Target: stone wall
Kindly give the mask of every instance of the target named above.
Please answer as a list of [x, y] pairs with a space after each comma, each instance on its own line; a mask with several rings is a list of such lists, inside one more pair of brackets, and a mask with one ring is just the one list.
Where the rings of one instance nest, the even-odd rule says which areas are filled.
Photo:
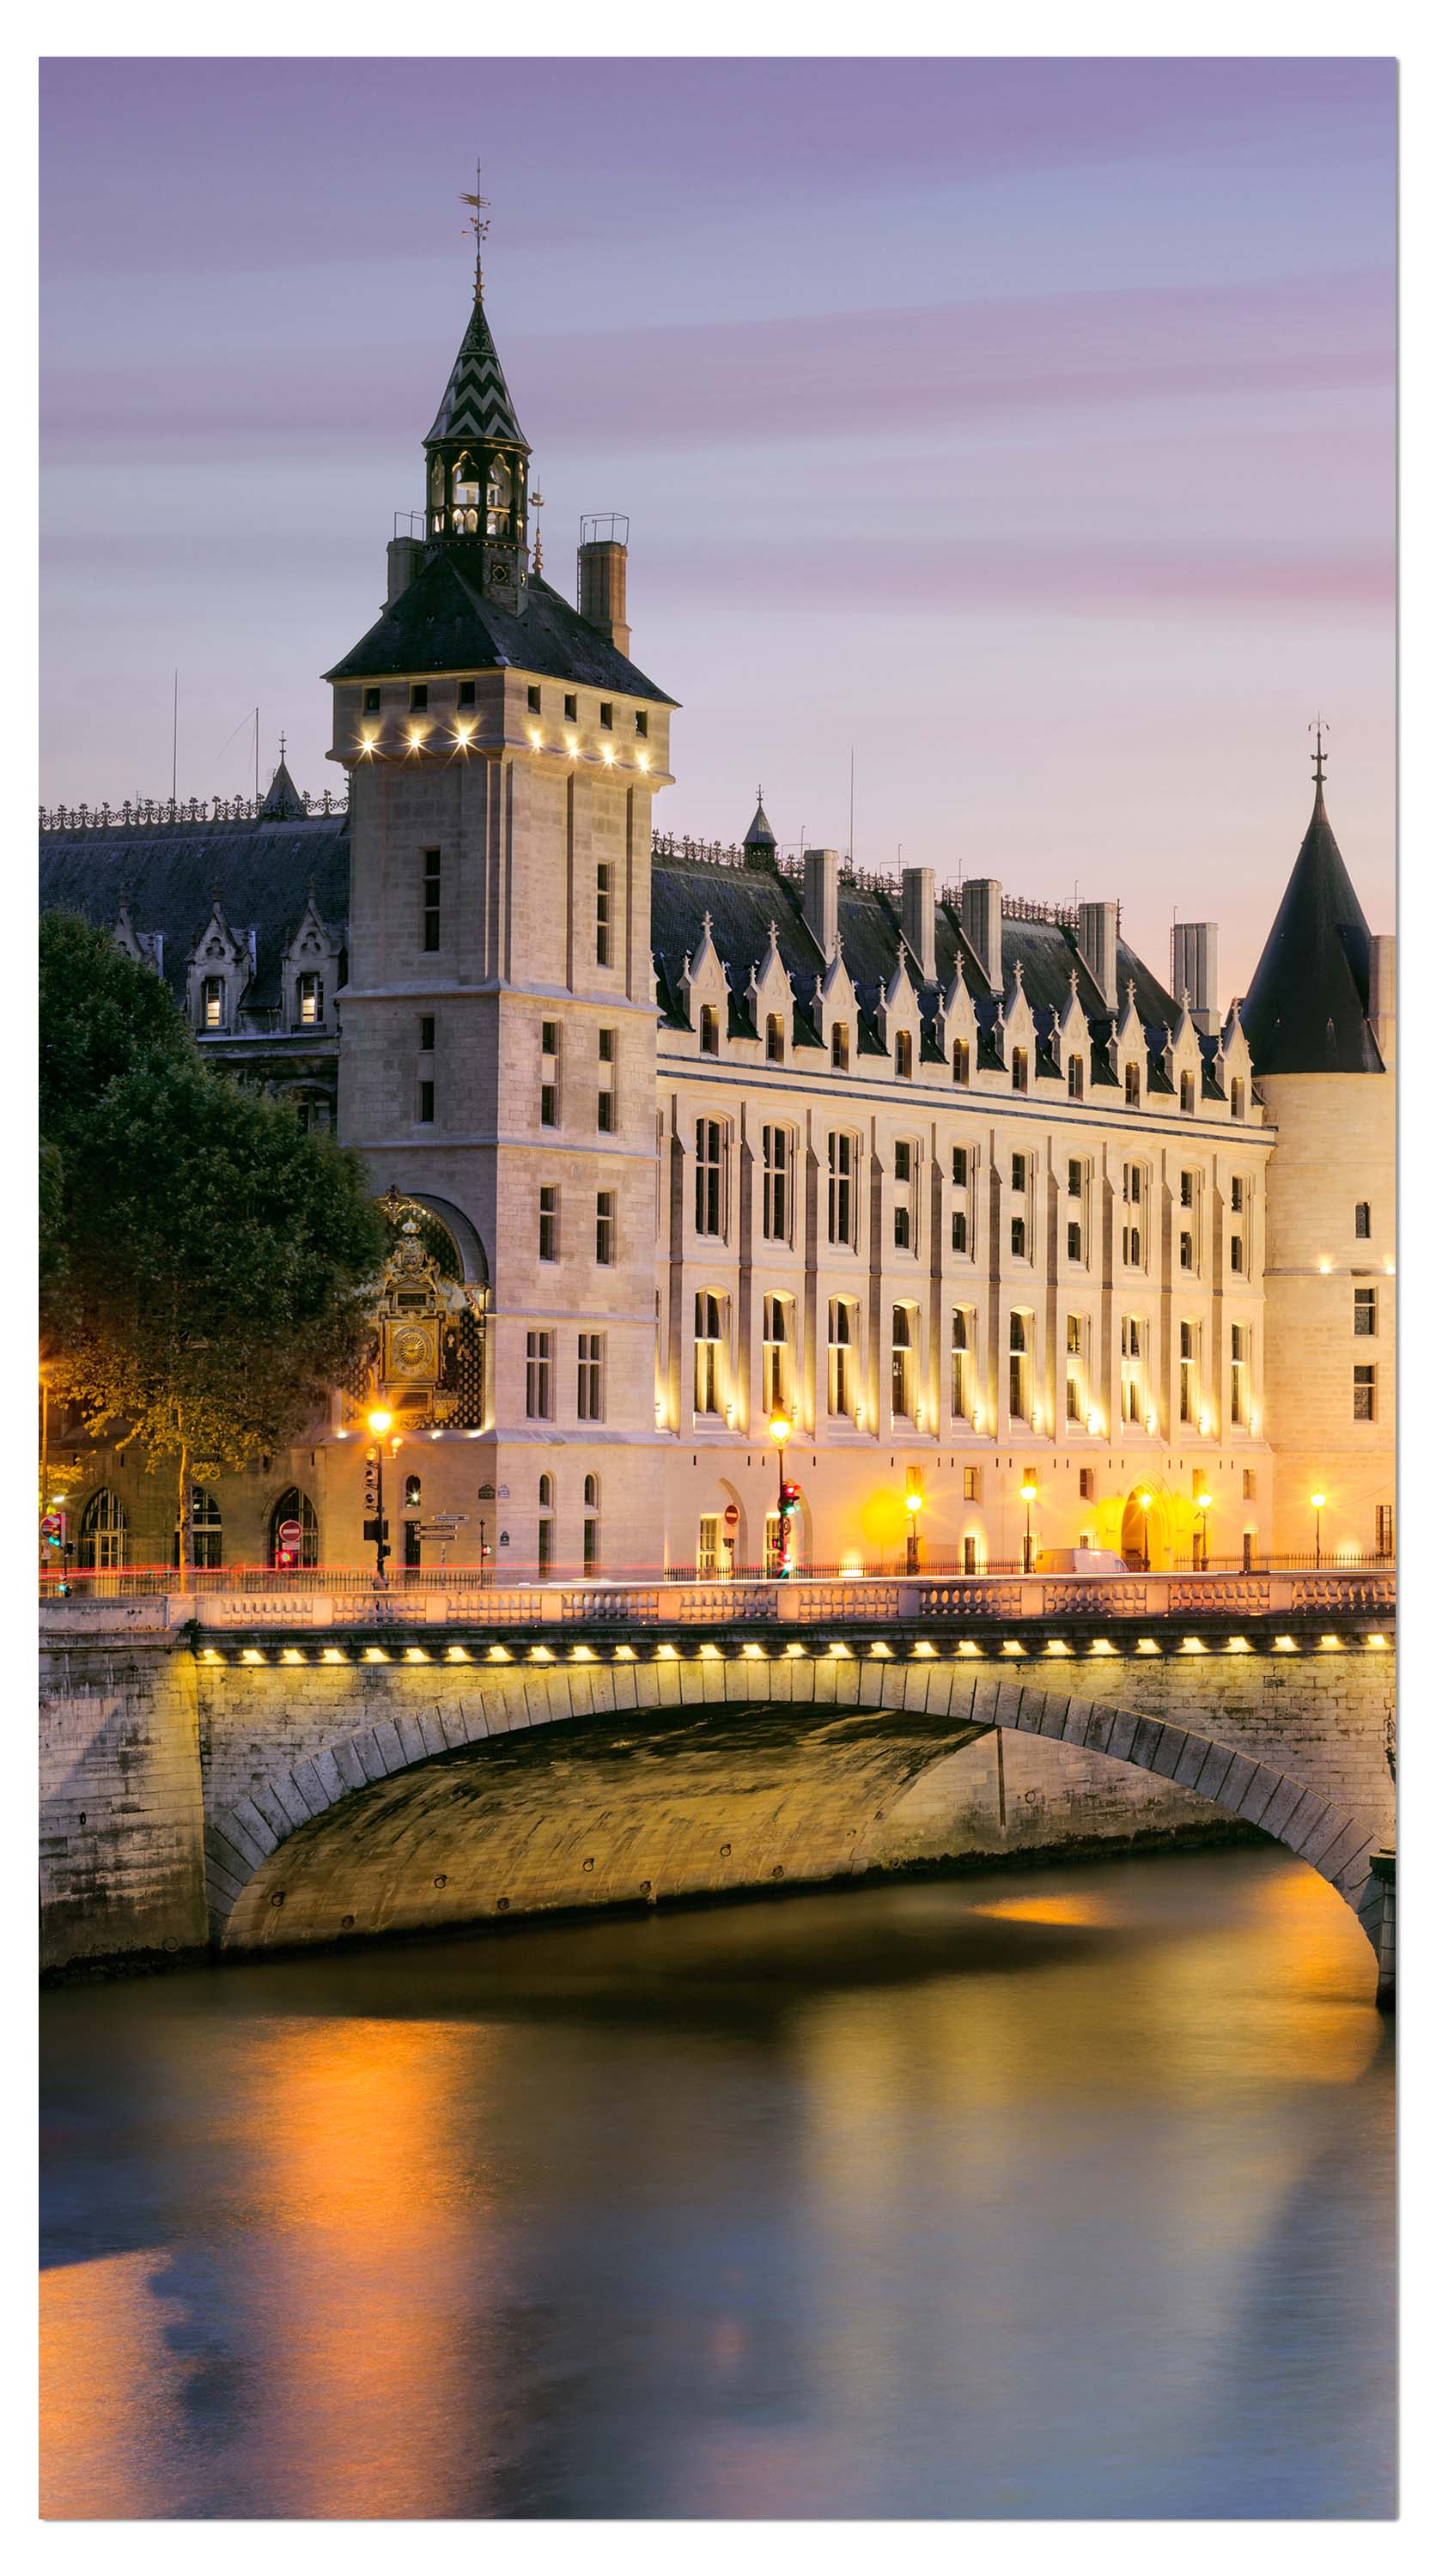
[[[53, 1616], [41, 1658], [40, 1743], [41, 1967], [126, 1954], [191, 1950], [206, 1939], [202, 1792], [195, 1662], [184, 1640], [157, 1629], [164, 1603], [117, 1604], [113, 1631], [98, 1642], [86, 1637], [77, 1620], [73, 1637], [66, 1637], [63, 1612]], [[117, 1624], [128, 1608], [128, 1634]]]

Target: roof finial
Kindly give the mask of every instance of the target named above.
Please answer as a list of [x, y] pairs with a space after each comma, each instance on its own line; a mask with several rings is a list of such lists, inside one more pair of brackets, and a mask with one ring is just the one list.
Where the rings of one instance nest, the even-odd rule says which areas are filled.
[[1314, 734], [1316, 739], [1314, 779], [1320, 801], [1325, 775], [1325, 759], [1324, 738], [1329, 732], [1329, 726], [1319, 712], [1314, 723], [1307, 728]]
[[461, 195], [460, 201], [472, 209], [470, 220], [475, 239], [475, 301], [482, 301], [482, 246], [489, 227], [489, 220], [485, 210], [489, 202], [481, 195], [481, 163], [476, 159], [476, 192]]
[[279, 739], [280, 761], [283, 765], [286, 751], [286, 733], [282, 728]]
[[536, 482], [530, 494], [530, 504], [535, 516], [535, 535], [534, 570], [536, 575], [541, 574], [543, 568], [541, 515], [544, 504], [542, 493]]

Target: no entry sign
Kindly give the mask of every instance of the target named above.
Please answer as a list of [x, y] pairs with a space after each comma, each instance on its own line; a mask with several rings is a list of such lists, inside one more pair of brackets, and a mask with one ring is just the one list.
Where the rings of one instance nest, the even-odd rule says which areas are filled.
[[284, 1521], [278, 1526], [277, 1537], [280, 1547], [286, 1550], [298, 1549], [302, 1539], [302, 1530], [300, 1522], [291, 1518]]

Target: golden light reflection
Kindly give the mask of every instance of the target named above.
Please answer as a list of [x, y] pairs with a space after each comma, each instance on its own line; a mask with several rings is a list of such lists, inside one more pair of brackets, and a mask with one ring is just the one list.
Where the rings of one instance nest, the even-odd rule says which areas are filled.
[[173, 2510], [169, 2465], [182, 2428], [184, 2388], [196, 2364], [170, 2347], [169, 2338], [184, 2308], [164, 2291], [165, 2248], [145, 2248], [43, 2271], [39, 2286], [40, 2513], [47, 2519], [144, 2520]]
[[1075, 1925], [1112, 1924], [1119, 1919], [1118, 1911], [1111, 1902], [1085, 1892], [1065, 1892], [1059, 1895], [1025, 1894], [1008, 1898], [996, 1898], [977, 1903], [969, 1909], [976, 1914], [1000, 1919], [1044, 1924]]

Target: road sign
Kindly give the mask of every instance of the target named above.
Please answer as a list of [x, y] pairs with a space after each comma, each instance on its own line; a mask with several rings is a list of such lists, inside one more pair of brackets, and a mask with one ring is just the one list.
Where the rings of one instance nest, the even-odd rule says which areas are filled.
[[41, 1535], [47, 1538], [60, 1538], [63, 1530], [63, 1516], [56, 1512], [50, 1512], [45, 1515], [41, 1523]]
[[279, 1546], [285, 1549], [297, 1549], [302, 1541], [302, 1529], [299, 1521], [291, 1518], [284, 1521], [279, 1525], [276, 1535]]
[[456, 1536], [457, 1522], [455, 1517], [416, 1523], [418, 1537], [422, 1540], [441, 1542], [451, 1541]]
[[726, 1525], [734, 1529], [738, 1525], [740, 1518], [740, 1511], [738, 1506], [731, 1502], [725, 1508], [723, 1516]]

